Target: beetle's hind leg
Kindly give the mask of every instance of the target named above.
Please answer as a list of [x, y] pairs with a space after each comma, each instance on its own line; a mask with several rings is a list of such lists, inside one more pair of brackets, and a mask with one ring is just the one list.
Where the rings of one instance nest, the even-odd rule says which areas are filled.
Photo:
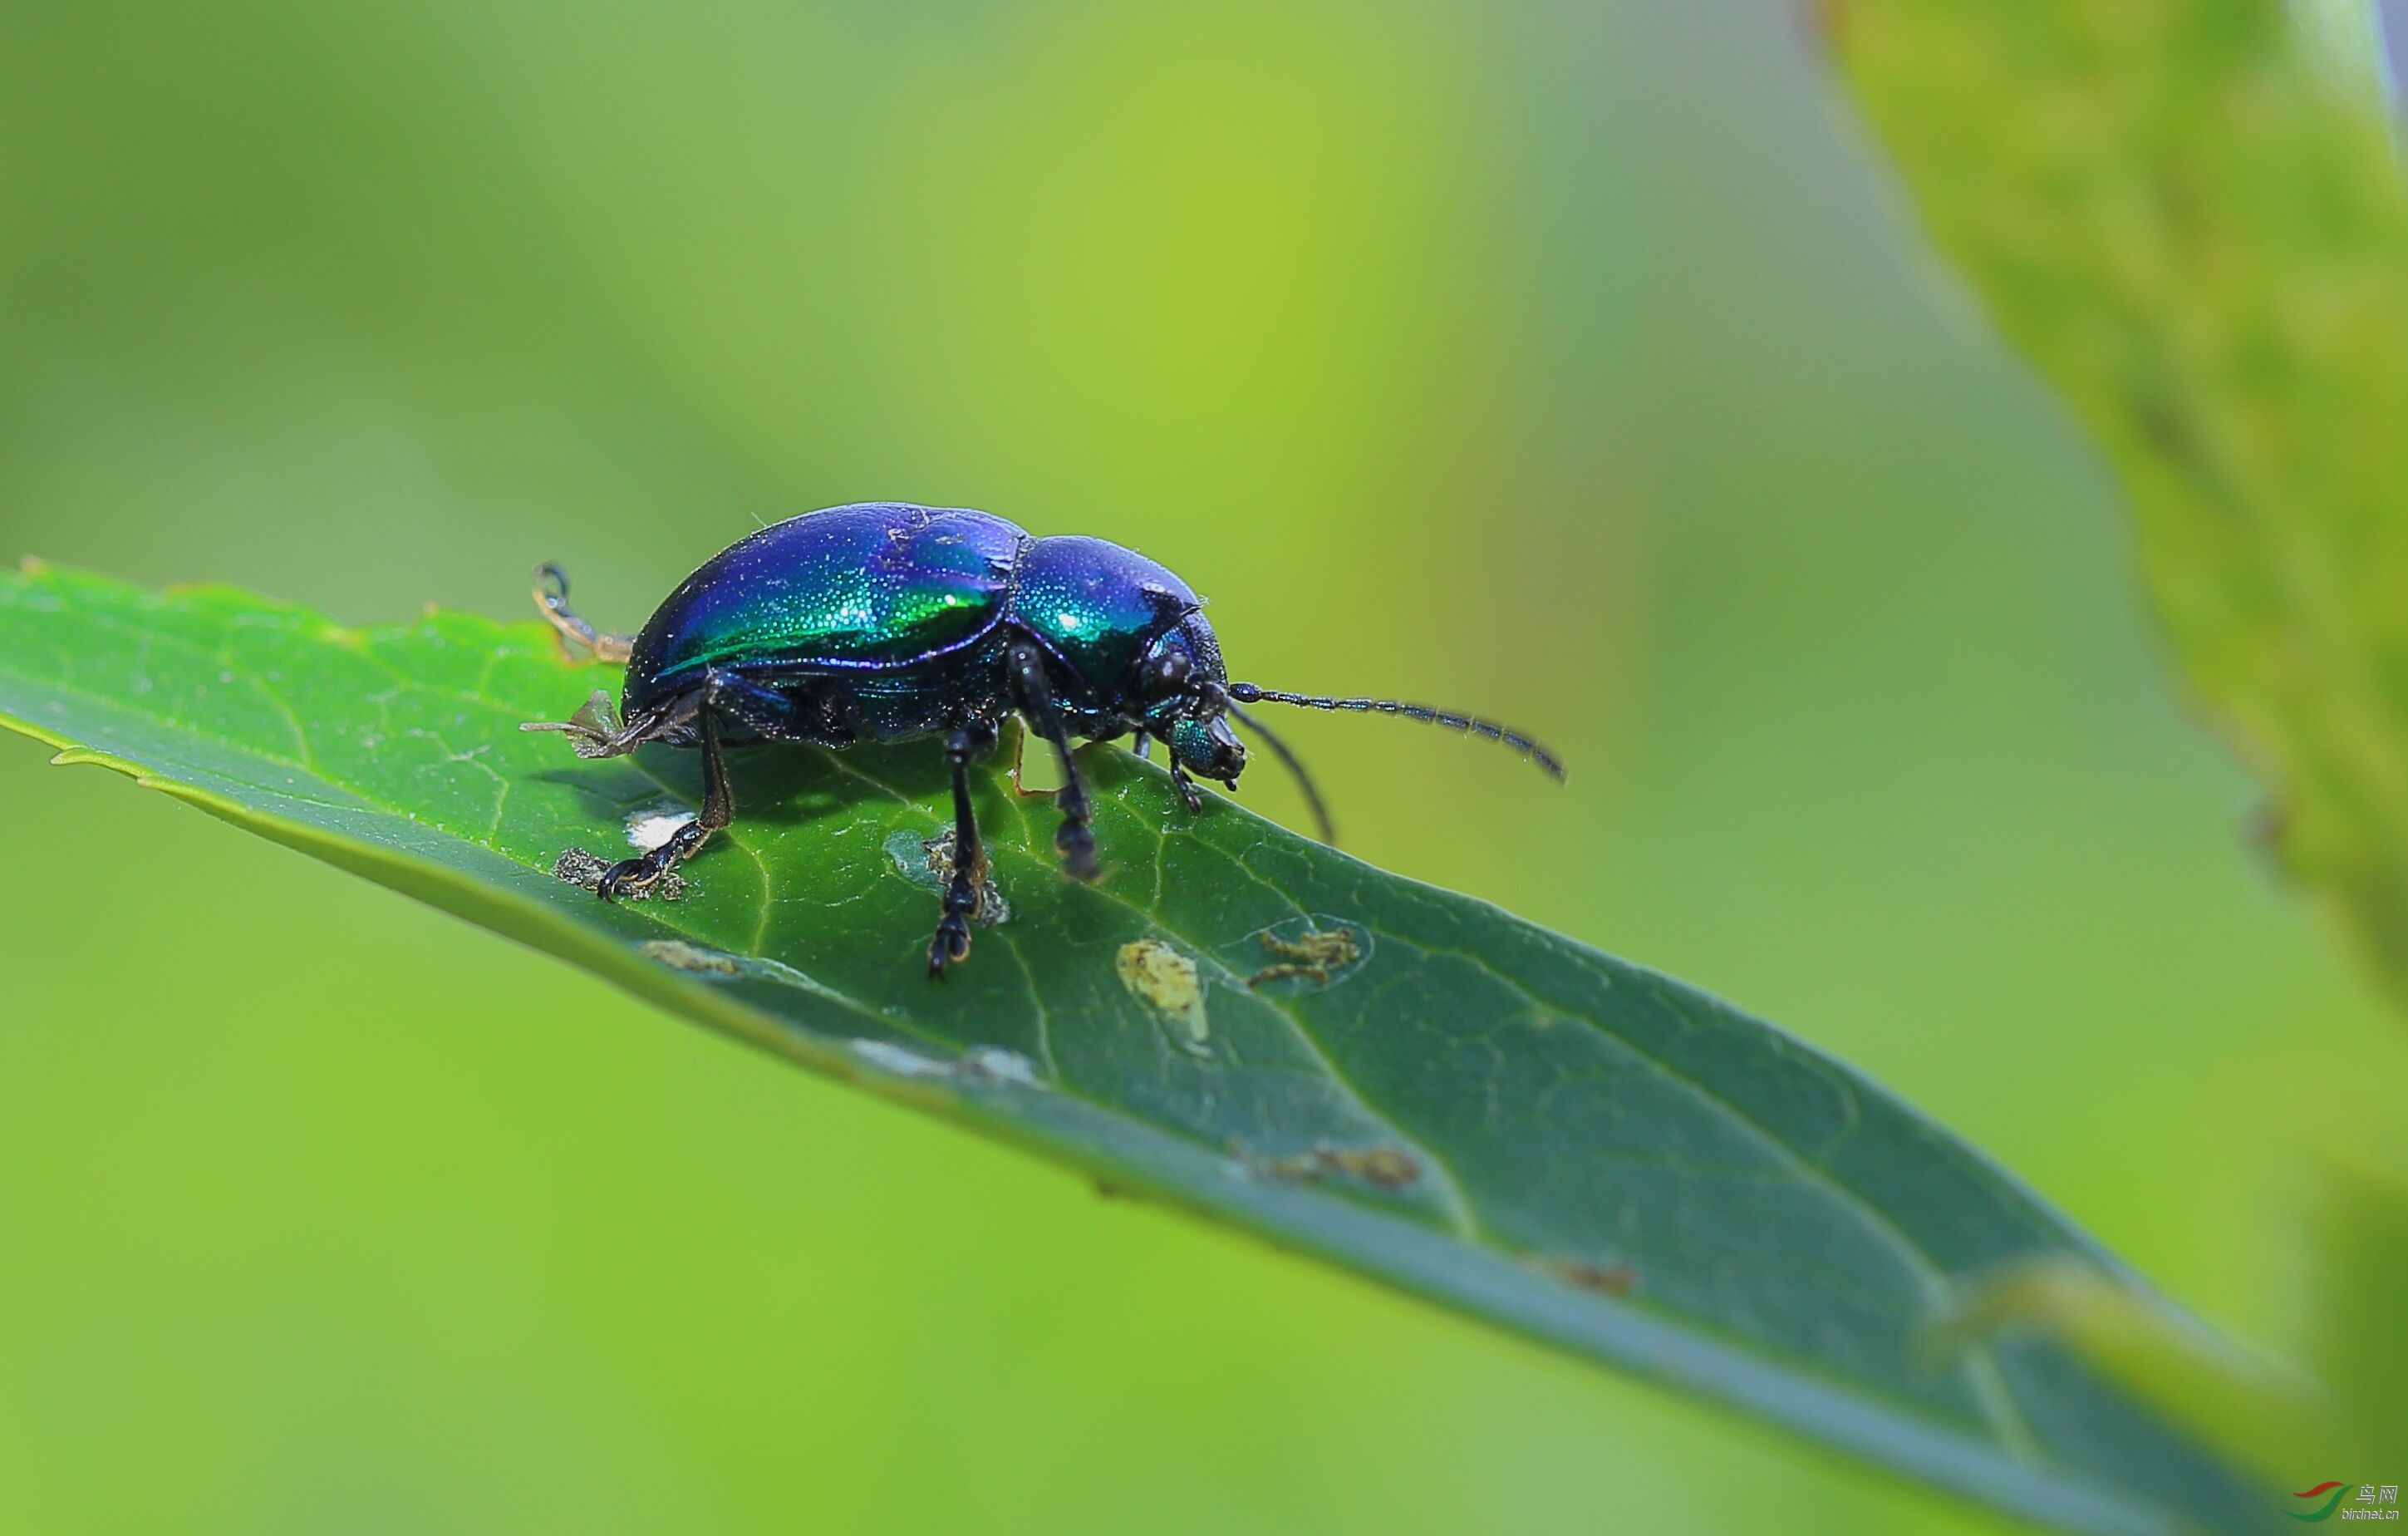
[[[665, 722], [695, 724], [704, 757], [704, 800], [695, 817], [680, 826], [664, 843], [639, 857], [620, 861], [604, 872], [596, 891], [605, 899], [646, 890], [701, 847], [710, 835], [733, 823], [734, 800], [724, 752], [723, 732], [733, 727], [769, 740], [831, 741], [788, 697], [725, 668], [711, 668], [697, 692], [606, 739], [607, 753], [579, 738], [580, 755], [609, 755], [627, 751], [660, 733]], [[529, 726], [580, 731], [575, 722], [566, 727]], [[607, 696], [595, 696], [607, 709]]]
[[679, 826], [665, 842], [642, 855], [615, 863], [600, 876], [595, 893], [606, 901], [647, 889], [703, 845], [711, 834], [727, 826], [733, 821], [734, 802], [720, 738], [720, 725], [716, 711], [707, 703], [697, 711], [704, 762], [704, 800], [695, 818]]
[[950, 771], [955, 823], [951, 874], [942, 895], [942, 914], [928, 953], [928, 974], [935, 979], [943, 979], [949, 965], [965, 960], [970, 952], [969, 920], [976, 914], [988, 866], [971, 802], [968, 776], [969, 765], [994, 749], [998, 733], [991, 724], [974, 723], [952, 733], [945, 749]]
[[556, 632], [566, 649], [584, 652], [596, 661], [622, 665], [630, 659], [635, 637], [620, 634], [603, 634], [575, 611], [568, 602], [569, 586], [567, 575], [562, 567], [549, 562], [535, 567], [533, 596], [539, 611]]

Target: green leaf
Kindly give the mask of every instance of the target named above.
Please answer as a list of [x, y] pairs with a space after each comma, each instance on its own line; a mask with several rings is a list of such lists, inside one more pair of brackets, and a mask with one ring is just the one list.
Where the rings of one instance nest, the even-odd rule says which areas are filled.
[[[738, 825], [687, 867], [693, 888], [678, 902], [606, 905], [551, 872], [569, 847], [617, 854], [626, 822], [696, 799], [695, 754], [662, 751], [591, 764], [519, 724], [562, 717], [611, 674], [566, 663], [544, 628], [437, 612], [404, 627], [350, 631], [308, 611], [216, 588], [162, 594], [38, 567], [0, 581], [0, 713], [18, 728], [242, 825], [571, 960], [704, 1025], [1084, 1170], [1111, 1190], [1157, 1198], [1560, 1347], [1707, 1397], [1897, 1471], [2036, 1519], [2096, 1532], [2244, 1529], [2263, 1505], [2229, 1472], [2047, 1340], [2007, 1337], [1936, 1353], [1924, 1334], [1996, 1266], [2048, 1258], [2081, 1266], [2151, 1310], [2164, 1306], [2052, 1212], [1946, 1133], [1840, 1064], [1714, 998], [1459, 897], [1383, 873], [1218, 800], [1188, 817], [1157, 770], [1111, 747], [1086, 751], [1109, 873], [1090, 887], [1056, 873], [1051, 808], [996, 771], [981, 778], [977, 803], [1009, 913], [945, 984], [922, 974], [937, 905], [926, 844], [944, 825], [941, 763], [925, 743], [835, 754], [788, 747], [738, 756]], [[1322, 933], [1321, 975], [1290, 952]]]
[[2364, 0], [1832, 0], [1825, 14], [1846, 79], [1927, 224], [2010, 340], [2036, 364], [2101, 445], [2132, 497], [2150, 588], [2189, 677], [2273, 792], [2265, 828], [2287, 865], [2332, 908], [2399, 998], [2408, 1000], [2408, 187], [2383, 98], [2372, 19]]
[[2094, 1269], [2045, 1259], [2002, 1270], [1967, 1294], [1962, 1311], [1938, 1335], [1944, 1344], [1995, 1338], [2007, 1329], [2035, 1330], [2059, 1340], [2105, 1375], [2230, 1457], [2279, 1485], [2297, 1482], [2302, 1469], [2325, 1465], [2356, 1443], [2355, 1419], [2322, 1387], [2279, 1361], [2258, 1357], [2146, 1303]]

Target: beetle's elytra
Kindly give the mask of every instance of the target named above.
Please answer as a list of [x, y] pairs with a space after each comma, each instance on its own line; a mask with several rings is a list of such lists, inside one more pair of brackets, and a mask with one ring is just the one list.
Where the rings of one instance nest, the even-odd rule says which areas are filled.
[[1201, 810], [1198, 776], [1233, 787], [1247, 760], [1229, 718], [1255, 732], [1297, 774], [1326, 840], [1330, 827], [1317, 793], [1291, 753], [1243, 709], [1258, 701], [1400, 715], [1501, 740], [1561, 779], [1559, 761], [1526, 737], [1489, 722], [1392, 700], [1304, 696], [1230, 682], [1200, 598], [1172, 572], [1124, 547], [1085, 536], [1034, 538], [1005, 519], [975, 510], [870, 502], [806, 513], [761, 530], [720, 553], [680, 584], [636, 637], [600, 635], [568, 606], [566, 575], [551, 565], [538, 569], [538, 605], [567, 642], [628, 668], [619, 708], [600, 690], [566, 723], [530, 723], [523, 729], [565, 732], [580, 757], [623, 755], [648, 742], [703, 750], [705, 795], [699, 813], [655, 850], [611, 866], [596, 887], [603, 899], [652, 886], [734, 818], [723, 747], [756, 741], [797, 741], [832, 749], [938, 735], [946, 741], [955, 823], [954, 860], [928, 962], [932, 977], [966, 957], [986, 864], [971, 809], [968, 766], [994, 748], [1004, 718], [1016, 712], [1055, 750], [1064, 778], [1056, 845], [1071, 876], [1093, 880], [1099, 871], [1072, 739], [1162, 741], [1172, 779], [1188, 811]]

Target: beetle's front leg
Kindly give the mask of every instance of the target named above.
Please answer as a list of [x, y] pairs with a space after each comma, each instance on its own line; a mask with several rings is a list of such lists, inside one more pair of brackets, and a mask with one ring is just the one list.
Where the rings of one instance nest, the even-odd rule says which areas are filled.
[[1204, 809], [1202, 797], [1192, 777], [1174, 753], [1166, 752], [1169, 776], [1186, 811], [1191, 815], [1198, 813]]
[[966, 959], [970, 952], [969, 921], [977, 912], [987, 864], [971, 801], [968, 776], [969, 764], [993, 750], [998, 736], [993, 724], [975, 722], [951, 734], [946, 748], [953, 794], [955, 824], [951, 873], [942, 896], [942, 914], [928, 953], [928, 973], [932, 979], [943, 979], [949, 965]]
[[600, 878], [595, 892], [604, 900], [647, 889], [699, 848], [712, 833], [731, 824], [735, 806], [719, 735], [719, 717], [707, 701], [698, 713], [704, 757], [704, 801], [696, 816], [678, 828], [665, 842], [640, 856], [613, 864]]

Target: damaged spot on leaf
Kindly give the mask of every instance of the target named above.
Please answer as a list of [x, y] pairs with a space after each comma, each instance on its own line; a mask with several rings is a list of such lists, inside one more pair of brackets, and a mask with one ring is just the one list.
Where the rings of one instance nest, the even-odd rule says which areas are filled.
[[1019, 1053], [991, 1045], [973, 1046], [957, 1059], [945, 1060], [891, 1041], [858, 1037], [850, 1042], [850, 1049], [865, 1062], [895, 1075], [916, 1078], [952, 1078], [970, 1084], [1043, 1087], [1032, 1062]]
[[1262, 1173], [1286, 1181], [1310, 1183], [1332, 1176], [1349, 1177], [1381, 1189], [1400, 1189], [1412, 1185], [1422, 1178], [1424, 1170], [1419, 1158], [1400, 1146], [1389, 1145], [1356, 1148], [1320, 1143], [1305, 1153], [1256, 1161], [1251, 1165]]
[[1284, 921], [1251, 935], [1267, 963], [1245, 978], [1251, 989], [1283, 982], [1296, 983], [1295, 991], [1320, 991], [1337, 983], [1358, 970], [1370, 954], [1370, 934], [1358, 925], [1317, 914]]
[[768, 982], [825, 997], [837, 997], [826, 985], [802, 971], [779, 960], [733, 954], [679, 939], [657, 939], [637, 944], [637, 952], [650, 961], [717, 982]]
[[1033, 754], [1028, 750], [1032, 739], [1029, 731], [1015, 725], [1009, 775], [1015, 796], [1025, 798], [1054, 796], [1064, 785], [1065, 782], [1054, 755], [1039, 741], [1039, 750]]
[[972, 1079], [1031, 1087], [1043, 1085], [1037, 1075], [1035, 1066], [1028, 1057], [1009, 1049], [989, 1045], [978, 1045], [966, 1052], [960, 1063], [960, 1074]]
[[678, 940], [656, 940], [644, 942], [638, 949], [646, 957], [672, 968], [696, 973], [722, 976], [736, 976], [744, 973], [744, 964], [736, 956]]
[[1114, 970], [1125, 990], [1174, 1027], [1173, 1040], [1190, 1053], [1200, 1052], [1210, 1036], [1198, 969], [1194, 960], [1160, 940], [1141, 939], [1121, 945], [1114, 957]]
[[[888, 835], [882, 845], [898, 871], [910, 883], [933, 893], [941, 894], [953, 876], [953, 830], [947, 828], [935, 838], [924, 838], [906, 828]], [[977, 907], [971, 919], [982, 926], [994, 926], [1011, 918], [1010, 906], [993, 878], [991, 869], [980, 883]]]
[[892, 1042], [871, 1039], [854, 1039], [850, 1043], [852, 1051], [864, 1061], [887, 1072], [905, 1077], [933, 1077], [948, 1075], [952, 1069], [951, 1064]]
[[1582, 1289], [1614, 1298], [1627, 1297], [1636, 1286], [1638, 1277], [1635, 1268], [1627, 1262], [1602, 1263], [1556, 1256], [1541, 1256], [1531, 1261], [1534, 1267], [1558, 1280]]
[[695, 811], [679, 803], [668, 802], [631, 811], [625, 818], [626, 838], [631, 847], [638, 853], [650, 853], [666, 843], [681, 827], [695, 819]]

